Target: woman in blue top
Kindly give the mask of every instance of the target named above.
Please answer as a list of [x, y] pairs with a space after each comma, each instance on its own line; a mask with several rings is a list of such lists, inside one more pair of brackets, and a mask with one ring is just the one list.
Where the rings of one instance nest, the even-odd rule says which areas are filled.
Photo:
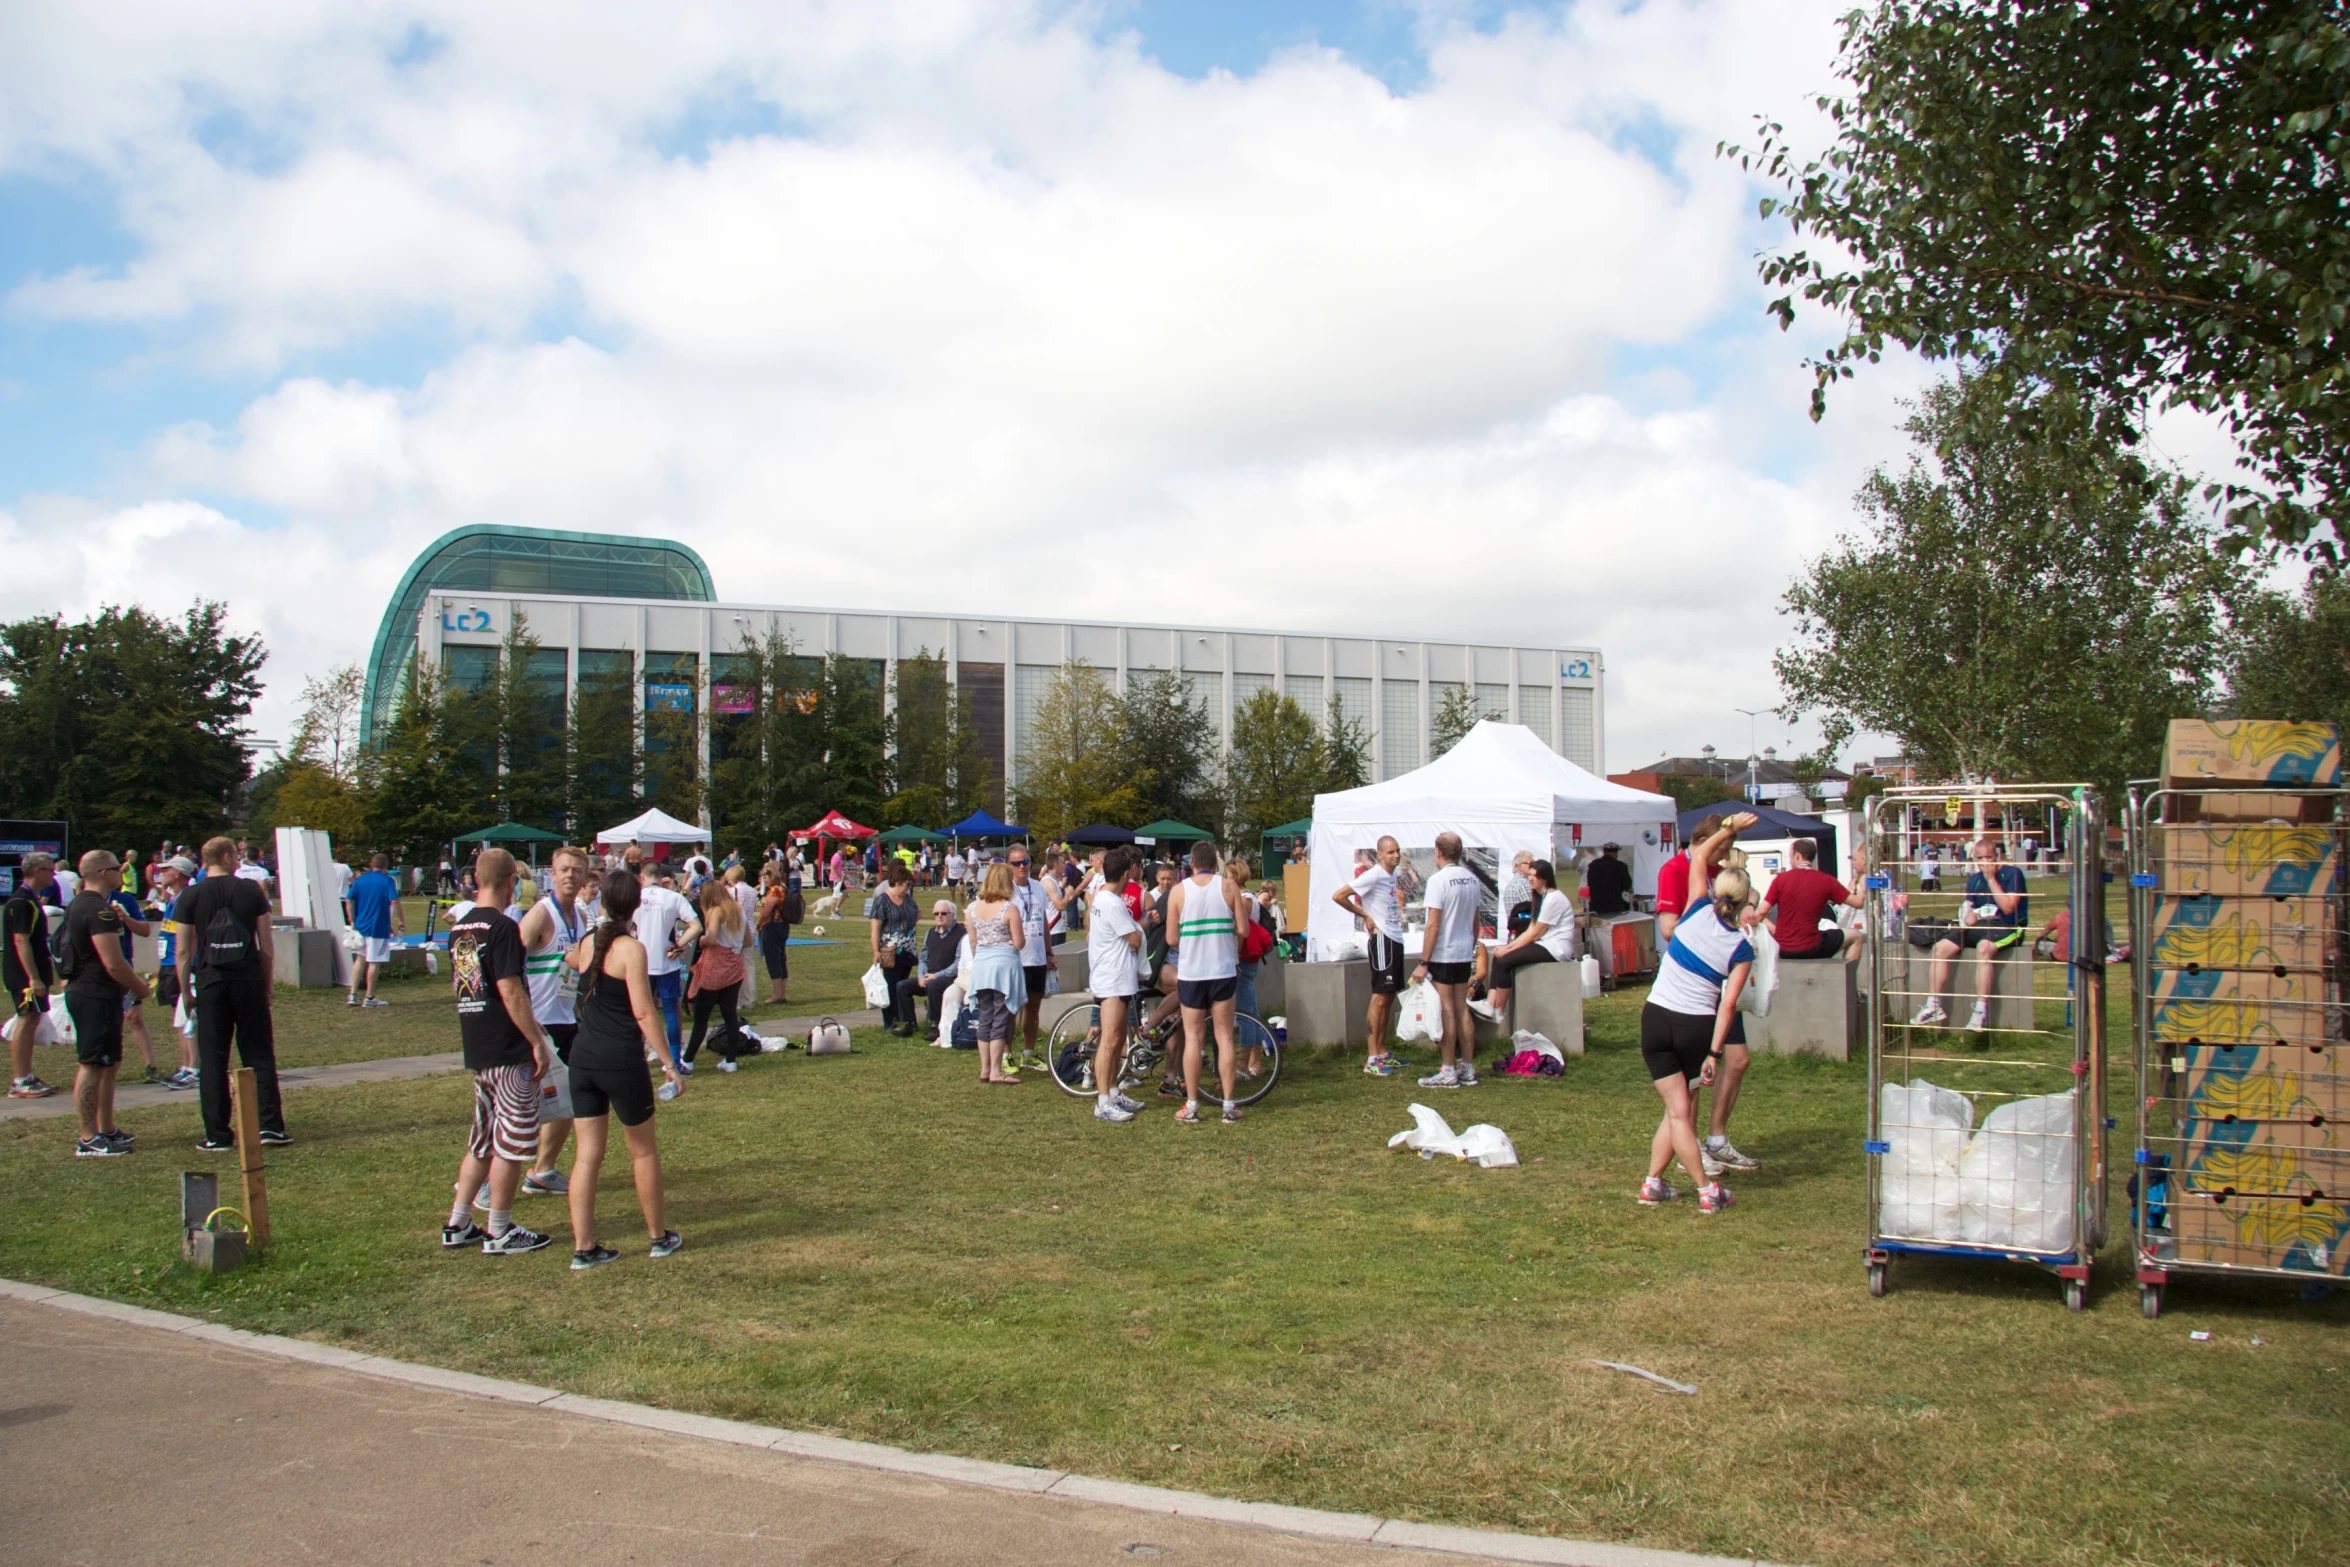
[[1738, 813], [1690, 853], [1688, 909], [1674, 930], [1641, 1016], [1641, 1050], [1666, 1109], [1653, 1140], [1648, 1172], [1637, 1201], [1652, 1206], [1680, 1196], [1663, 1178], [1676, 1157], [1698, 1187], [1700, 1213], [1718, 1213], [1734, 1201], [1726, 1186], [1706, 1179], [1694, 1117], [1695, 1091], [1711, 1083], [1734, 1019], [1737, 999], [1750, 974], [1754, 951], [1739, 923], [1751, 888], [1744, 871], [1724, 869], [1708, 883], [1706, 869], [1740, 832], [1757, 820], [1752, 814]]

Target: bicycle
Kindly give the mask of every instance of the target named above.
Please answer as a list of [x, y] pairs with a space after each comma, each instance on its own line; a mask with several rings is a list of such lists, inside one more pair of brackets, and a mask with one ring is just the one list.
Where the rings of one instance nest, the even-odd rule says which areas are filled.
[[[1055, 1084], [1072, 1097], [1090, 1098], [1096, 1096], [1093, 1069], [1099, 1043], [1099, 1004], [1091, 1003], [1069, 1009], [1056, 1022], [1047, 1041], [1046, 1061]], [[1119, 1087], [1122, 1092], [1149, 1082], [1162, 1063], [1180, 1063], [1182, 1026], [1180, 1009], [1156, 1025], [1129, 1029]], [[1282, 1046], [1267, 1025], [1251, 1014], [1235, 1013], [1234, 1040], [1237, 1052], [1262, 1051], [1263, 1070], [1255, 1077], [1236, 1075], [1236, 1093], [1230, 1103], [1243, 1108], [1254, 1104], [1270, 1092], [1281, 1076]], [[1213, 1058], [1215, 1047], [1212, 1028], [1203, 1052], [1200, 1100], [1219, 1106], [1226, 1104]], [[1146, 997], [1136, 996], [1130, 1005], [1139, 1009]]]

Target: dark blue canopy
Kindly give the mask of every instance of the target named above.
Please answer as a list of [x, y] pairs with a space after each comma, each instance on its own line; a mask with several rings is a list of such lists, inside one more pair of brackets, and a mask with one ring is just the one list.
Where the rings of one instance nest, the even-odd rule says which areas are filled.
[[1726, 800], [1719, 803], [1682, 812], [1677, 816], [1677, 838], [1686, 847], [1698, 822], [1707, 816], [1751, 812], [1759, 818], [1756, 825], [1739, 834], [1739, 841], [1802, 837], [1814, 838], [1819, 847], [1819, 867], [1835, 875], [1842, 862], [1837, 857], [1837, 829], [1817, 818], [1785, 811], [1763, 804]]
[[946, 829], [948, 836], [956, 838], [1002, 838], [1027, 837], [1027, 830], [1021, 827], [1004, 823], [982, 809]]
[[1089, 847], [1099, 846], [1106, 847], [1133, 844], [1137, 836], [1134, 831], [1113, 825], [1092, 824], [1068, 834], [1068, 843]]

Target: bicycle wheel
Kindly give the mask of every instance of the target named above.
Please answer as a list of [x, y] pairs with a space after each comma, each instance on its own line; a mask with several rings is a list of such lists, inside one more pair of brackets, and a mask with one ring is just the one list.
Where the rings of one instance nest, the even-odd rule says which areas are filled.
[[[1236, 1014], [1234, 1022], [1235, 1046], [1244, 1062], [1252, 1051], [1262, 1051], [1262, 1074], [1254, 1078], [1236, 1075], [1234, 1096], [1230, 1103], [1243, 1107], [1255, 1104], [1270, 1092], [1279, 1079], [1281, 1068], [1281, 1051], [1279, 1042], [1264, 1023], [1251, 1014]], [[1220, 1106], [1226, 1103], [1221, 1093], [1221, 1078], [1208, 1062], [1203, 1061], [1200, 1099]]]
[[[1047, 1040], [1046, 1058], [1053, 1080], [1063, 1092], [1076, 1097], [1092, 1097], [1095, 1091], [1092, 1079], [1092, 1070], [1096, 1047], [1099, 1042], [1099, 1005], [1091, 1003], [1067, 1009], [1055, 1023]], [[1071, 1055], [1070, 1046], [1077, 1046], [1066, 1076], [1063, 1068], [1064, 1058]]]

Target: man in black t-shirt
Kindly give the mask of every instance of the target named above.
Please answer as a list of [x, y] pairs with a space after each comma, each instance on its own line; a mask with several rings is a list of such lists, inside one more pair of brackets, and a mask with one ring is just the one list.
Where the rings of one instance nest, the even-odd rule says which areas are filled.
[[[512, 899], [517, 864], [506, 850], [485, 848], [473, 864], [477, 901], [454, 919], [449, 928], [449, 951], [465, 1067], [474, 1074], [474, 1119], [441, 1243], [446, 1250], [474, 1245], [491, 1255], [515, 1255], [546, 1247], [549, 1237], [513, 1223], [510, 1210], [523, 1173], [536, 1159], [540, 1105], [558, 1063], [552, 1043], [534, 1013], [525, 976], [525, 949], [517, 923], [503, 912]], [[474, 1223], [468, 1210], [486, 1182], [487, 1230]]]
[[44, 852], [26, 854], [18, 867], [16, 886], [0, 909], [0, 987], [4, 987], [11, 1062], [10, 1098], [33, 1099], [53, 1095], [57, 1090], [32, 1074], [34, 1038], [54, 981], [43, 896], [55, 883], [54, 859]]
[[1603, 844], [1601, 856], [1590, 864], [1585, 873], [1584, 884], [1589, 896], [1590, 913], [1599, 916], [1625, 915], [1630, 910], [1629, 897], [1633, 883], [1631, 869], [1619, 858], [1620, 844], [1610, 842]]
[[123, 999], [126, 993], [143, 1002], [150, 988], [127, 961], [123, 911], [111, 900], [122, 884], [122, 868], [112, 852], [97, 848], [84, 854], [79, 864], [81, 890], [65, 910], [62, 935], [69, 974], [63, 996], [74, 1027], [77, 1062], [75, 1101], [80, 1128], [76, 1157], [114, 1157], [132, 1153], [133, 1137], [114, 1125], [115, 1086], [123, 1049]]
[[275, 1064], [272, 1001], [274, 946], [268, 897], [260, 883], [237, 875], [239, 856], [234, 841], [221, 835], [204, 843], [201, 853], [204, 876], [178, 898], [170, 917], [179, 927], [177, 963], [183, 991], [194, 996], [201, 1112], [206, 1132], [199, 1151], [224, 1151], [234, 1147], [227, 1056], [232, 1036], [242, 1064], [254, 1070], [261, 1143], [288, 1145]]

